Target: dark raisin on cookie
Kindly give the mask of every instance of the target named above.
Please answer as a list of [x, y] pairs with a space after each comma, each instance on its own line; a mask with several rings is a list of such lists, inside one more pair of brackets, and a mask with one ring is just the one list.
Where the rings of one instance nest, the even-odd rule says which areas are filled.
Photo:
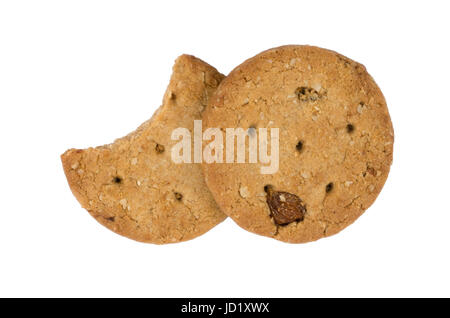
[[334, 186], [335, 185], [331, 182], [327, 184], [326, 187], [326, 193], [328, 193], [332, 191]]
[[165, 147], [164, 146], [160, 144], [156, 144], [155, 149], [157, 153], [163, 153], [165, 151]]
[[299, 141], [296, 145], [297, 152], [298, 150], [300, 152], [302, 150], [303, 146], [303, 142], [301, 141]]
[[273, 189], [273, 186], [269, 184], [264, 186], [264, 191], [267, 193]]
[[346, 129], [348, 133], [352, 133], [353, 132], [355, 128], [354, 128], [353, 124], [348, 124], [346, 127]]
[[377, 174], [375, 169], [372, 167], [367, 167], [367, 172], [373, 176], [377, 176], [375, 175]]
[[118, 176], [116, 176], [115, 178], [114, 176], [113, 182], [117, 184], [120, 184], [122, 182], [122, 178]]
[[302, 200], [297, 196], [288, 192], [276, 191], [273, 190], [273, 187], [269, 186], [267, 189], [267, 203], [274, 221], [278, 225], [286, 225], [293, 222], [298, 222], [303, 221], [306, 212], [306, 208]]
[[298, 87], [295, 92], [295, 93], [299, 99], [299, 100], [304, 101], [314, 101], [318, 100], [321, 96], [316, 90], [310, 87], [306, 87], [302, 86], [303, 87]]
[[181, 193], [177, 192], [174, 193], [176, 200], [181, 201], [183, 197], [183, 195]]

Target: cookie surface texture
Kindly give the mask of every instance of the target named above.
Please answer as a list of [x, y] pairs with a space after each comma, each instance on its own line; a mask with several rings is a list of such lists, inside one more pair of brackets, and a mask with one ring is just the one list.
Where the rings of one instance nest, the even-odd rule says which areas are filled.
[[[335, 234], [356, 220], [374, 201], [384, 185], [392, 162], [394, 134], [386, 103], [381, 91], [363, 66], [335, 52], [315, 47], [290, 45], [264, 51], [235, 68], [221, 83], [213, 95], [203, 115], [204, 126], [222, 128], [242, 128], [247, 131], [245, 163], [203, 163], [206, 182], [216, 201], [223, 211], [241, 227], [252, 232], [287, 242], [300, 243], [312, 241]], [[249, 138], [262, 138], [258, 128], [267, 128], [270, 136], [270, 128], [279, 128], [279, 167], [275, 173], [262, 174], [260, 168], [269, 164], [262, 163], [259, 156], [257, 163], [249, 163]], [[250, 132], [249, 128], [255, 128], [256, 136]]]
[[108, 145], [83, 150], [71, 149], [65, 152], [61, 157], [65, 173], [71, 190], [82, 206], [100, 223], [116, 233], [138, 241], [160, 244], [184, 241], [194, 238], [206, 232], [226, 218], [220, 211], [205, 184], [200, 164], [175, 164], [171, 159], [171, 147], [179, 141], [170, 140], [172, 131], [178, 127], [183, 127], [192, 131], [194, 120], [201, 119], [201, 113], [204, 109], [210, 96], [224, 77], [215, 68], [192, 56], [182, 55], [175, 62], [172, 76], [161, 106], [150, 120], [141, 125], [136, 131]]

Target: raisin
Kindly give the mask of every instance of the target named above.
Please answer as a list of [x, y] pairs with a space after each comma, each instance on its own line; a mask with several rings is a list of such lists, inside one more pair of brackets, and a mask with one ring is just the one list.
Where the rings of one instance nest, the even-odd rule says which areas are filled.
[[322, 97], [315, 89], [308, 87], [298, 87], [295, 92], [295, 93], [300, 100], [303, 101], [315, 101]]
[[303, 142], [301, 141], [299, 141], [296, 146], [296, 149], [300, 152], [302, 150], [303, 146]]
[[306, 212], [306, 208], [302, 200], [297, 196], [293, 194], [286, 192], [278, 191], [274, 191], [272, 186], [266, 186], [267, 188], [267, 203], [269, 207], [272, 216], [274, 220], [277, 225], [285, 225], [295, 221], [303, 221]]
[[352, 133], [354, 130], [354, 126], [352, 124], [348, 124], [346, 127], [346, 129], [348, 133]]
[[183, 197], [183, 195], [181, 193], [177, 192], [174, 193], [176, 200], [181, 201]]
[[113, 182], [119, 184], [122, 182], [122, 178], [117, 176], [115, 178], [114, 176]]
[[367, 173], [368, 171], [370, 175], [371, 174], [372, 176], [376, 176], [376, 170], [372, 167], [368, 167], [367, 169]]
[[331, 192], [334, 186], [333, 183], [328, 183], [326, 186], [326, 191], [327, 193]]
[[273, 186], [271, 185], [265, 185], [264, 187], [264, 191], [267, 193], [273, 189]]
[[164, 146], [160, 144], [156, 144], [155, 149], [157, 153], [163, 153], [165, 151], [165, 147]]

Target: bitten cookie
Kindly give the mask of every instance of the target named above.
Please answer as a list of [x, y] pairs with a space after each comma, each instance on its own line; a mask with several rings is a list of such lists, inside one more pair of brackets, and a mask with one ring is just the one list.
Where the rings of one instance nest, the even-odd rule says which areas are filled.
[[176, 60], [170, 82], [163, 100], [163, 104], [150, 120], [141, 125], [136, 131], [123, 138], [117, 140], [112, 144], [83, 150], [71, 149], [65, 152], [61, 157], [65, 173], [72, 192], [84, 208], [99, 222], [111, 230], [129, 238], [139, 241], [160, 244], [184, 241], [197, 237], [227, 218], [218, 208], [205, 183], [200, 164], [174, 164], [171, 159], [171, 147], [178, 141], [171, 140], [171, 131], [178, 127], [184, 127], [192, 130], [194, 119], [201, 119], [201, 114], [210, 96], [224, 77], [215, 68], [192, 56], [183, 55]]
[[247, 146], [250, 138], [262, 138], [258, 128], [279, 128], [279, 170], [272, 174], [261, 174], [260, 168], [268, 165], [263, 163], [249, 163], [247, 152], [246, 164], [203, 163], [206, 182], [216, 201], [223, 211], [244, 229], [286, 242], [297, 243], [312, 241], [337, 233], [356, 220], [374, 201], [384, 185], [392, 162], [394, 134], [386, 103], [382, 93], [363, 65], [332, 51], [315, 47], [290, 45], [268, 50], [253, 57], [234, 69], [221, 83], [211, 98], [208, 106], [203, 115], [204, 126], [211, 127], [248, 129]]

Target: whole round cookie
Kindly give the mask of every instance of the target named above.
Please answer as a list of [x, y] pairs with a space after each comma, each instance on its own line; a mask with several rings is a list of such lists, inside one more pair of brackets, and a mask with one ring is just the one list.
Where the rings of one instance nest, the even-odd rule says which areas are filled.
[[[264, 51], [235, 68], [221, 83], [212, 96], [203, 117], [205, 127], [219, 127], [224, 133], [229, 128], [242, 128], [246, 132], [244, 164], [239, 162], [238, 138], [230, 134], [231, 138], [223, 137], [228, 141], [236, 139], [236, 144], [230, 148], [227, 143], [222, 164], [219, 159], [212, 163], [203, 163], [206, 182], [216, 201], [223, 211], [244, 229], [286, 242], [299, 243], [311, 241], [335, 234], [356, 220], [374, 201], [384, 185], [392, 162], [394, 134], [386, 103], [382, 93], [363, 65], [332, 51], [316, 47], [290, 45]], [[259, 147], [255, 153], [251, 144]], [[267, 128], [267, 136], [262, 133]], [[235, 163], [229, 163], [232, 157]]]
[[61, 156], [64, 169], [71, 190], [83, 207], [99, 222], [114, 232], [139, 241], [159, 244], [179, 242], [191, 239], [204, 233], [227, 218], [219, 209], [205, 183], [200, 164], [175, 164], [171, 158], [171, 147], [178, 142], [171, 139], [171, 132], [178, 127], [184, 127], [192, 130], [195, 120], [199, 120], [210, 96], [224, 77], [215, 68], [192, 56], [182, 55], [175, 62], [172, 76], [161, 106], [150, 120], [141, 125], [136, 131], [108, 145], [85, 149], [70, 149]]

